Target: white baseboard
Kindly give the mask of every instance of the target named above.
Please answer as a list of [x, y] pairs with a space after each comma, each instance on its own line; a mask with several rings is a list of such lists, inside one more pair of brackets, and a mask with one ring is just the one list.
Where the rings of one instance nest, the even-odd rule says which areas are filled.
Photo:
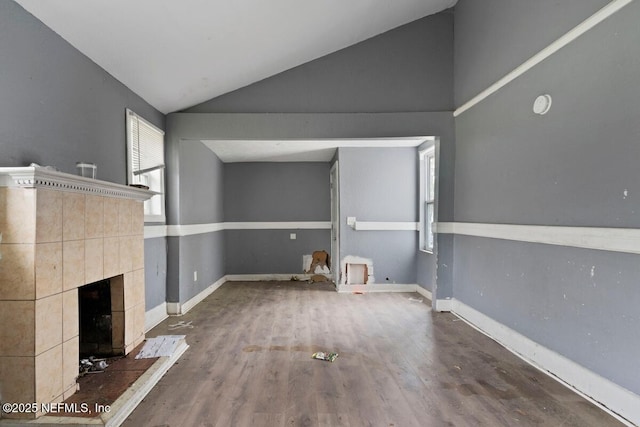
[[289, 281], [293, 277], [297, 277], [301, 281], [308, 280], [310, 276], [309, 274], [291, 273], [293, 274], [237, 274], [227, 275], [223, 278], [228, 281]]
[[167, 303], [163, 303], [150, 310], [145, 312], [145, 333], [152, 329], [164, 320], [169, 317], [167, 307]]
[[451, 299], [437, 299], [435, 305], [435, 310], [438, 312], [448, 312], [452, 311], [453, 304], [453, 300]]
[[166, 302], [166, 308], [168, 315], [173, 316], [178, 316], [186, 314], [186, 313], [212, 293], [228, 280], [225, 275], [214, 283], [187, 301], [183, 303], [175, 302]]
[[629, 425], [640, 425], [640, 396], [587, 369], [571, 360], [539, 344], [467, 305], [457, 300], [453, 299], [451, 303], [453, 313], [521, 358], [592, 402], [619, 420]]
[[432, 292], [426, 289], [419, 285], [415, 285], [415, 291], [424, 297], [432, 301]]
[[226, 276], [224, 276], [215, 282], [199, 293], [181, 305], [180, 310], [180, 314], [185, 314], [217, 289], [226, 282]]
[[380, 283], [370, 283], [372, 284], [361, 285], [351, 284], [353, 285], [341, 284], [338, 288], [338, 292], [343, 293], [362, 292], [366, 293], [379, 292], [416, 292], [416, 284], [402, 284]]
[[168, 302], [166, 303], [167, 311], [168, 315], [181, 315], [181, 304], [178, 302]]

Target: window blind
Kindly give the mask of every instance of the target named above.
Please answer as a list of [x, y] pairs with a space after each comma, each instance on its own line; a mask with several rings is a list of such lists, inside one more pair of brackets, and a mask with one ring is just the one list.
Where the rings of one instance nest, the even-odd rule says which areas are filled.
[[164, 167], [164, 132], [147, 122], [132, 111], [128, 111], [129, 132], [130, 144], [131, 173], [134, 183], [138, 181], [137, 177], [141, 174], [155, 170]]

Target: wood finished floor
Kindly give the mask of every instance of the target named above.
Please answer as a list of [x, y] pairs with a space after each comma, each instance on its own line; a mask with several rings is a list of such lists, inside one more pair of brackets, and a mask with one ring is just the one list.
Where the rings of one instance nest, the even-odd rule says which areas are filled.
[[[607, 426], [622, 425], [612, 417], [524, 362], [451, 314], [432, 312], [427, 302], [415, 302], [422, 296], [407, 293], [337, 294], [331, 285], [294, 282], [231, 282], [224, 285], [183, 317], [168, 319], [146, 335], [185, 334], [190, 347], [123, 424], [127, 426], [428, 426]], [[339, 357], [332, 363], [311, 359], [311, 353], [320, 350], [339, 352]], [[193, 327], [169, 327], [180, 322]]]

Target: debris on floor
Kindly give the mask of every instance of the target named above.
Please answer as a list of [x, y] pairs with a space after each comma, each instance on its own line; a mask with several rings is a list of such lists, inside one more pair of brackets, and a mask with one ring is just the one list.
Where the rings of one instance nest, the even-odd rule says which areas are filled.
[[418, 298], [409, 297], [409, 301], [413, 302], [417, 302], [422, 303], [423, 301], [423, 299], [421, 298], [418, 299]]
[[338, 357], [338, 353], [317, 352], [313, 353], [312, 358], [316, 359], [321, 360], [332, 362]]
[[80, 360], [79, 371], [79, 376], [81, 377], [87, 374], [102, 373], [108, 366], [105, 359], [98, 359], [93, 356], [88, 357], [90, 358]]
[[165, 357], [171, 357], [179, 345], [185, 338], [185, 335], [164, 335], [147, 339], [143, 347], [134, 359]]
[[326, 276], [319, 274], [314, 274], [309, 278], [309, 282], [310, 284], [315, 283], [321, 283], [328, 282], [329, 280]]
[[182, 320], [177, 323], [172, 325], [168, 325], [169, 329], [169, 330], [173, 330], [177, 329], [186, 328], [193, 329], [194, 327], [195, 326], [191, 324], [193, 323], [192, 321], [186, 322]]

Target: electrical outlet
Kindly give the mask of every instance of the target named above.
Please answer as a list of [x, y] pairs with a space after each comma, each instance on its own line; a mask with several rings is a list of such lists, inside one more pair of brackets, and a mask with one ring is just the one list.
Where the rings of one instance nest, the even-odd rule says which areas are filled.
[[194, 282], [198, 280], [198, 273], [199, 272], [195, 271], [193, 273], [193, 278]]
[[296, 240], [297, 236], [296, 233], [290, 233], [290, 240]]

